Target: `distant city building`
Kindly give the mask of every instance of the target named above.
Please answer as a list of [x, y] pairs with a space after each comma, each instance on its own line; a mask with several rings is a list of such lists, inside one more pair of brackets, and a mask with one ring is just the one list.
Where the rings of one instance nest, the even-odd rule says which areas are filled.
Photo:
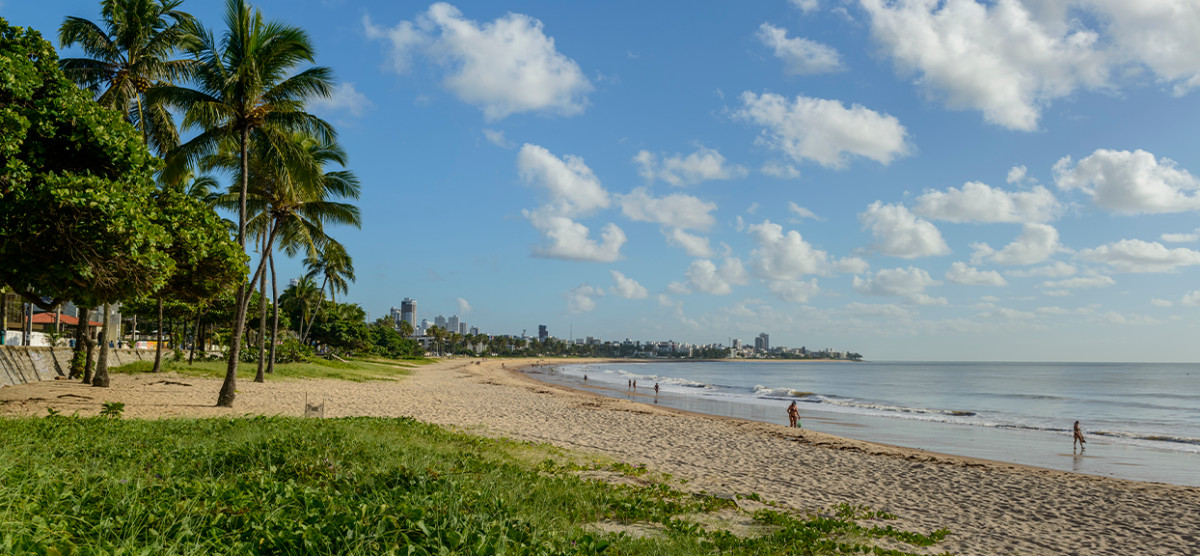
[[447, 319], [446, 328], [450, 332], [456, 333], [459, 332], [460, 326], [459, 319], [457, 315], [453, 315]]
[[468, 330], [468, 326], [466, 322], [460, 322], [459, 325], [459, 333], [463, 335], [467, 334]]
[[766, 351], [770, 349], [769, 335], [764, 332], [758, 335], [755, 340], [755, 350], [761, 350]]
[[479, 335], [480, 331], [478, 327], [474, 326], [470, 328], [470, 334], [475, 335]]
[[417, 323], [417, 304], [416, 300], [405, 297], [402, 301], [400, 309], [400, 320], [406, 321], [415, 328]]
[[447, 320], [443, 315], [438, 315], [434, 321], [434, 325], [443, 330], [447, 328]]
[[401, 316], [400, 309], [394, 306], [389, 309], [389, 319], [394, 327], [398, 327], [401, 320]]
[[544, 341], [549, 337], [547, 327], [546, 325], [538, 325], [538, 339]]
[[736, 350], [741, 348], [741, 340], [739, 339], [733, 339], [732, 342], [732, 348]]

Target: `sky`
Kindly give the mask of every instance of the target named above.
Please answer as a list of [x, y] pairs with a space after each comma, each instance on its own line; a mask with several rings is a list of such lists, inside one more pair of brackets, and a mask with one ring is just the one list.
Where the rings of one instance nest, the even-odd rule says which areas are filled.
[[[332, 99], [312, 103], [311, 110], [334, 124], [362, 186], [363, 227], [330, 230], [354, 258], [357, 280], [342, 300], [358, 303], [377, 319], [407, 296], [417, 300], [418, 319], [456, 315], [487, 334], [533, 334], [544, 323], [553, 336], [730, 344], [767, 332], [773, 345], [857, 351], [870, 360], [1197, 361], [1200, 294], [1200, 154], [1195, 137], [1200, 106], [1200, 4], [1192, 0], [799, 0], [654, 2], [466, 1], [435, 3], [364, 0], [260, 0], [263, 16], [305, 28], [317, 47], [317, 64], [332, 68], [338, 82]], [[98, 0], [0, 0], [0, 17], [53, 38], [65, 16], [99, 19]], [[187, 0], [182, 6], [220, 34], [224, 2]], [[285, 278], [304, 272], [298, 260], [279, 265]]]

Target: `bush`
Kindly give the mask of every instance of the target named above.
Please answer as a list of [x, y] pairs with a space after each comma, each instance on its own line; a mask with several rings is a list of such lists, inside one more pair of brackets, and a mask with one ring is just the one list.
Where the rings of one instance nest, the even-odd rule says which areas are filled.
[[307, 362], [313, 357], [314, 352], [312, 347], [302, 343], [293, 338], [287, 338], [276, 348], [276, 363], [286, 363]]

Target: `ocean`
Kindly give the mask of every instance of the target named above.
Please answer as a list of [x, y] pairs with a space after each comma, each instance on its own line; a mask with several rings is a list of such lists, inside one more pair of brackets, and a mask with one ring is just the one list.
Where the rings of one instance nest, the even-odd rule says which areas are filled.
[[[696, 412], [787, 425], [786, 406], [797, 400], [803, 427], [850, 438], [1011, 463], [1136, 480], [1200, 486], [1200, 364], [1123, 363], [832, 362], [774, 361], [664, 362], [560, 364], [529, 370], [536, 378], [612, 396]], [[1077, 419], [1088, 441], [1086, 450], [1073, 450], [1071, 428]], [[632, 379], [639, 383], [636, 392], [627, 387]], [[654, 395], [653, 384], [660, 384], [660, 394]]]

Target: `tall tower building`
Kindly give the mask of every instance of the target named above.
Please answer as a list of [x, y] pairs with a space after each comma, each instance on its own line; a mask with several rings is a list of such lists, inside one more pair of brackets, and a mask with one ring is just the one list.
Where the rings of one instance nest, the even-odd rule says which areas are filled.
[[441, 329], [446, 329], [447, 325], [447, 320], [443, 315], [438, 315], [434, 321], [434, 325]]
[[546, 340], [548, 337], [548, 331], [546, 325], [538, 325], [538, 339], [542, 341]]
[[405, 297], [402, 301], [400, 311], [400, 319], [407, 322], [415, 328], [417, 325], [417, 304], [416, 300]]
[[448, 318], [446, 326], [446, 330], [453, 333], [458, 333], [460, 328], [460, 324], [459, 317], [455, 315]]

